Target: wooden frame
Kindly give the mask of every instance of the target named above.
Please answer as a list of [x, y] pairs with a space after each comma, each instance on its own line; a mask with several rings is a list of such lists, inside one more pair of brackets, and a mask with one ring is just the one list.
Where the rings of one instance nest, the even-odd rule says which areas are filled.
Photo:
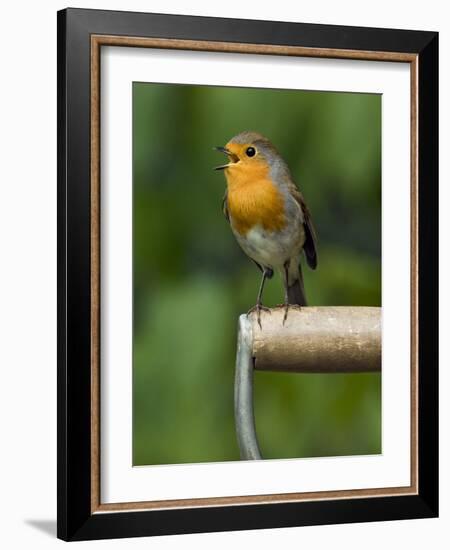
[[[435, 516], [437, 512], [437, 156], [437, 34], [429, 32], [350, 28], [330, 26], [70, 9], [58, 13], [58, 343], [58, 536], [66, 540], [273, 527]], [[100, 80], [100, 48], [105, 45], [266, 54], [393, 61], [411, 64], [411, 302], [412, 306], [411, 327], [411, 486], [391, 489], [374, 489], [313, 493], [227, 497], [191, 500], [109, 504], [100, 503], [99, 392], [100, 237], [99, 232], [100, 200], [99, 100]]]

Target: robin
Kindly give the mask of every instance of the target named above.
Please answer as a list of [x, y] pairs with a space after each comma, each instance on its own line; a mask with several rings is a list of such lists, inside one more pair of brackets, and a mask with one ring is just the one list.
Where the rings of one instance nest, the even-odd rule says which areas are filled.
[[274, 146], [267, 138], [256, 132], [244, 131], [231, 139], [225, 146], [214, 148], [228, 156], [228, 163], [214, 168], [225, 172], [227, 187], [223, 202], [223, 211], [239, 244], [243, 250], [256, 264], [263, 274], [255, 306], [249, 310], [248, 315], [256, 310], [258, 323], [261, 328], [261, 311], [271, 311], [262, 305], [262, 295], [266, 279], [272, 278], [275, 269], [279, 270], [284, 284], [284, 312], [283, 325], [286, 320], [290, 303], [305, 307], [307, 303], [304, 288], [300, 259], [303, 252], [310, 268], [315, 269], [317, 264], [316, 237], [310, 214], [302, 195], [295, 184], [287, 165]]

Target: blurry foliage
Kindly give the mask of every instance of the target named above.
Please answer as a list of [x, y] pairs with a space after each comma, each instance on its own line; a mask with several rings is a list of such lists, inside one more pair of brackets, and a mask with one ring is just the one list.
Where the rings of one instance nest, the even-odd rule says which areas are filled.
[[[254, 304], [260, 279], [259, 271], [238, 246], [220, 209], [225, 186], [223, 174], [211, 170], [224, 159], [211, 147], [224, 144], [242, 130], [256, 130], [270, 138], [286, 160], [311, 210], [319, 238], [319, 265], [315, 273], [304, 267], [306, 291], [310, 305], [381, 305], [381, 96], [364, 94], [268, 90], [133, 83], [133, 248], [134, 290], [133, 461], [134, 465], [239, 460], [239, 454], [234, 431], [233, 392], [237, 318]], [[381, 449], [381, 380], [378, 374], [295, 375], [260, 372], [255, 375], [255, 413], [260, 442], [264, 458], [302, 457], [380, 453]], [[266, 285], [265, 303], [272, 306], [282, 301], [282, 287], [278, 275]]]

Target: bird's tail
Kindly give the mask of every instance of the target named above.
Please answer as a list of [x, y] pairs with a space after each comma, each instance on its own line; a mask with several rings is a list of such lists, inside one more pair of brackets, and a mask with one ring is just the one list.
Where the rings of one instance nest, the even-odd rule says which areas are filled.
[[289, 304], [297, 304], [301, 306], [307, 306], [307, 302], [305, 292], [301, 265], [299, 263], [298, 268], [295, 273], [289, 273], [289, 277], [288, 288], [287, 290], [288, 294]]

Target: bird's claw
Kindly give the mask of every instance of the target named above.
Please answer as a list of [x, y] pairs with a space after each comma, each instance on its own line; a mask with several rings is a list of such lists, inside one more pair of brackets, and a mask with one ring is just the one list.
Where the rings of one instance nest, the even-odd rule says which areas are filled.
[[282, 322], [283, 326], [284, 326], [287, 319], [289, 308], [289, 303], [285, 303], [284, 305], [284, 309], [283, 324]]
[[266, 312], [271, 313], [271, 309], [258, 303], [250, 309], [247, 313], [247, 317], [256, 311], [257, 315], [257, 321], [260, 328], [262, 331], [261, 316], [261, 311], [265, 311]]
[[282, 323], [283, 325], [284, 326], [288, 316], [289, 308], [293, 307], [295, 308], [299, 308], [301, 307], [296, 304], [292, 304], [285, 302], [287, 303], [280, 304], [275, 307], [283, 308], [284, 310], [284, 314]]

